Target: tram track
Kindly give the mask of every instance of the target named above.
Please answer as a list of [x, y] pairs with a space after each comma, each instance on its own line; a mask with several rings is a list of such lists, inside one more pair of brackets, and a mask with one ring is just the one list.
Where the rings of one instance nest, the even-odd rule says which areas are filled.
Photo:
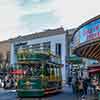
[[15, 100], [51, 100], [50, 97], [45, 97], [43, 98], [18, 98]]

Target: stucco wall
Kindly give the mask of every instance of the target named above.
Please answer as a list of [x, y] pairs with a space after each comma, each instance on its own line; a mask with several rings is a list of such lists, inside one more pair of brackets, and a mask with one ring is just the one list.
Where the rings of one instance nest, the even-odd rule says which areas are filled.
[[[51, 43], [51, 50], [54, 55], [55, 53], [55, 49], [56, 43], [61, 43], [62, 47], [61, 45], [62, 51], [61, 50], [62, 57], [61, 55], [62, 60], [62, 64], [64, 65], [62, 68], [62, 72], [63, 80], [66, 80], [66, 74], [65, 67], [65, 63], [66, 49], [66, 43], [64, 42], [66, 42], [65, 38], [66, 40], [65, 35], [66, 37], [65, 33], [61, 34], [58, 35], [45, 37], [33, 39], [34, 40], [29, 40], [27, 41], [27, 45], [35, 44], [40, 43], [46, 42], [50, 41]], [[12, 42], [11, 47], [11, 64], [13, 64], [17, 61], [15, 61], [16, 59], [14, 53], [14, 45]], [[24, 40], [24, 42], [25, 42], [25, 41]]]

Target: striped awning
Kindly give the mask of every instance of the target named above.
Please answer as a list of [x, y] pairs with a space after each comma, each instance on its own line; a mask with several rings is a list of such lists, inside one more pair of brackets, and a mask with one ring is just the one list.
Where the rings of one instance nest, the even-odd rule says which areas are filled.
[[87, 58], [92, 59], [100, 60], [100, 38], [93, 40], [85, 42], [86, 43], [82, 43], [73, 50], [74, 51], [72, 52], [78, 56]]

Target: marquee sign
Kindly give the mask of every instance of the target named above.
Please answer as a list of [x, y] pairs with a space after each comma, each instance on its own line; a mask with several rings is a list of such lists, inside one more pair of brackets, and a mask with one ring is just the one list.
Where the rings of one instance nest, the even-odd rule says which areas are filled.
[[81, 43], [92, 40], [98, 38], [100, 38], [100, 18], [99, 18], [97, 19], [96, 19], [88, 23], [87, 23], [81, 27], [77, 30], [73, 37], [73, 45], [74, 47], [80, 44]]

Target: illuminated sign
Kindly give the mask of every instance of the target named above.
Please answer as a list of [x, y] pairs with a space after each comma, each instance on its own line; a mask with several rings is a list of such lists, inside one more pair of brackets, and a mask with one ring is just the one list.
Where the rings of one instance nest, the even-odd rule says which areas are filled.
[[76, 46], [81, 43], [95, 39], [100, 37], [100, 19], [97, 19], [89, 23], [84, 25], [85, 26], [81, 26], [83, 27], [79, 29], [75, 34], [73, 38], [74, 47], [75, 46]]

